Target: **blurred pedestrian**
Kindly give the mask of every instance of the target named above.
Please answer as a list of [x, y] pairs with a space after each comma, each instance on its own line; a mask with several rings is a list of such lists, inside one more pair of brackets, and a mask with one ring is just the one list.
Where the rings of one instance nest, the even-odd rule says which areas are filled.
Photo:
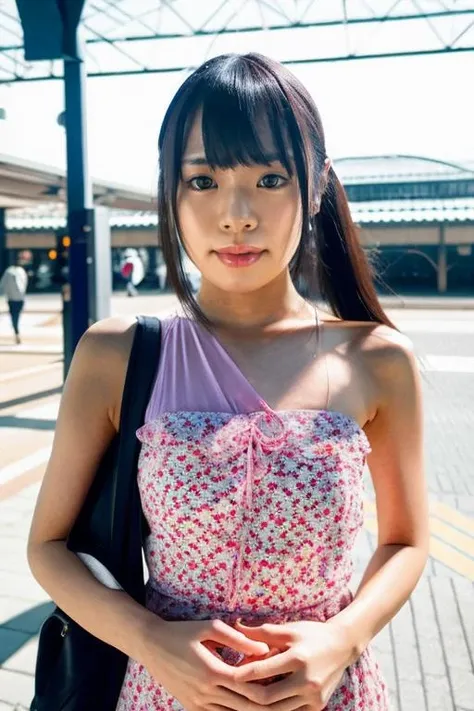
[[132, 260], [128, 259], [122, 266], [121, 271], [121, 276], [125, 279], [126, 283], [126, 288], [128, 296], [131, 297], [136, 296], [138, 292], [133, 283], [133, 277], [134, 265]]
[[121, 264], [121, 273], [126, 282], [126, 288], [128, 296], [136, 296], [138, 293], [137, 286], [143, 281], [145, 274], [145, 269], [143, 261], [138, 251], [133, 248], [127, 248], [124, 252]]
[[26, 272], [19, 262], [6, 269], [0, 281], [0, 289], [3, 291], [7, 301], [12, 324], [17, 345], [21, 343], [21, 339], [19, 329], [19, 319], [24, 306], [26, 293], [28, 282], [28, 277]]
[[158, 250], [157, 261], [156, 275], [158, 280], [158, 284], [160, 291], [164, 291], [166, 289], [167, 275], [167, 267], [162, 254], [161, 250]]

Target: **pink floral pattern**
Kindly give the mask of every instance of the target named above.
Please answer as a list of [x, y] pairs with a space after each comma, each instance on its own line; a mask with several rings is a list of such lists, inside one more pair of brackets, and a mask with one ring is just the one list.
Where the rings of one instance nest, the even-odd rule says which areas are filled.
[[[220, 618], [231, 624], [239, 616], [247, 623], [269, 621], [277, 623], [301, 619], [324, 621], [338, 613], [351, 602], [352, 547], [363, 522], [363, 469], [370, 446], [364, 432], [352, 418], [334, 411], [295, 411], [275, 412], [262, 403], [262, 411], [246, 414], [191, 412], [165, 413], [136, 432], [142, 444], [139, 462], [138, 479], [144, 511], [151, 529], [145, 550], [150, 576], [147, 586], [147, 607], [165, 619], [176, 620]], [[369, 647], [345, 674], [326, 707], [327, 711], [386, 711], [388, 704], [385, 684]], [[137, 662], [130, 659], [116, 711], [184, 710], [181, 704]], [[243, 659], [235, 650], [225, 649], [222, 656], [233, 665]]]

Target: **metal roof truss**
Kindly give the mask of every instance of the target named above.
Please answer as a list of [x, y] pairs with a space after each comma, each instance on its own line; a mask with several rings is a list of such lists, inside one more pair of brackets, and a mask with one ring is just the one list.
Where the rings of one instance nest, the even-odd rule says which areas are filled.
[[[241, 52], [256, 50], [276, 57], [285, 63], [294, 64], [427, 54], [465, 52], [474, 50], [474, 8], [472, 0], [207, 0], [201, 3], [194, 0], [87, 0], [81, 23], [88, 76], [101, 76], [188, 71], [215, 54], [232, 51]], [[62, 60], [25, 62], [22, 32], [15, 0], [0, 0], [0, 83], [63, 78]]]

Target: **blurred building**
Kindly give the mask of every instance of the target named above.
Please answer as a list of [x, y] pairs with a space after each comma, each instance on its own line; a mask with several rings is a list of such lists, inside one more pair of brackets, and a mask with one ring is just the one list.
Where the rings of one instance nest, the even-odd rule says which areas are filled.
[[[474, 163], [461, 165], [412, 156], [345, 157], [334, 161], [335, 168], [347, 192], [353, 217], [360, 228], [361, 240], [379, 277], [378, 289], [406, 293], [474, 293]], [[64, 205], [60, 203], [46, 203], [35, 207], [6, 210], [6, 247], [9, 261], [13, 261], [18, 251], [30, 255], [30, 275], [34, 290], [47, 290], [55, 288], [53, 280], [58, 234], [64, 234], [66, 222]], [[160, 284], [160, 271], [163, 261], [157, 235], [158, 216], [152, 211], [118, 210], [111, 208], [110, 215], [114, 285], [121, 284], [120, 266], [126, 248], [138, 249], [145, 268], [144, 285], [156, 287]]]
[[347, 192], [354, 221], [360, 226], [362, 243], [368, 250], [376, 270], [387, 289], [405, 292], [463, 292], [474, 293], [474, 163], [457, 164], [422, 157], [397, 155], [345, 158], [335, 161], [335, 168]]

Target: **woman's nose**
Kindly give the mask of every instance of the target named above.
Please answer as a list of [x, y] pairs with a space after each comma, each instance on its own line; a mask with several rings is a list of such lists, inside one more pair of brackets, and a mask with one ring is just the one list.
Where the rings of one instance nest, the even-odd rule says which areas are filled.
[[227, 232], [237, 233], [242, 232], [246, 232], [254, 230], [257, 226], [257, 222], [255, 218], [248, 217], [244, 218], [234, 218], [227, 218], [221, 221], [221, 229]]
[[225, 232], [234, 233], [246, 232], [254, 230], [258, 224], [258, 220], [249, 204], [245, 201], [239, 199], [233, 201], [224, 209], [219, 221], [220, 228]]

